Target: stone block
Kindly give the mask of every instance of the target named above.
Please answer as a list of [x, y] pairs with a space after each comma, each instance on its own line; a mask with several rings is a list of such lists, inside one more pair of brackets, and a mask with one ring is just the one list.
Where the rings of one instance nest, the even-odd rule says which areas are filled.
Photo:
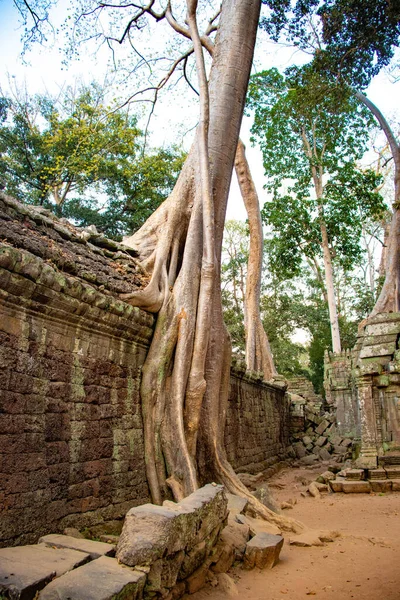
[[264, 483], [264, 485], [256, 490], [253, 495], [265, 506], [274, 512], [279, 513], [279, 508], [268, 485]]
[[146, 594], [150, 593], [163, 594], [166, 589], [170, 589], [176, 584], [180, 570], [184, 560], [185, 554], [183, 550], [182, 550], [173, 554], [157, 560], [151, 564], [147, 577], [145, 588]]
[[200, 590], [201, 588], [205, 586], [207, 580], [207, 576], [209, 572], [207, 565], [203, 565], [186, 579], [186, 589], [189, 594], [193, 594]]
[[333, 454], [343, 455], [347, 453], [347, 447], [339, 445], [334, 445]]
[[325, 445], [328, 440], [328, 438], [323, 436], [321, 436], [317, 439], [316, 444], [320, 447], [321, 447]]
[[347, 481], [347, 480], [342, 483], [342, 491], [345, 493], [371, 493], [371, 488], [370, 483], [366, 481]]
[[317, 481], [321, 483], [325, 484], [329, 481], [335, 479], [335, 474], [330, 471], [325, 471], [320, 475], [318, 476]]
[[223, 486], [212, 484], [207, 484], [177, 504], [170, 502], [164, 506], [158, 506], [147, 504], [133, 508], [127, 513], [117, 548], [116, 555], [119, 561], [130, 566], [151, 564], [160, 559], [195, 545], [204, 540], [219, 528], [227, 516], [227, 502]]
[[226, 495], [228, 503], [227, 508], [228, 506], [228, 511], [232, 514], [238, 514], [244, 512], [248, 503], [248, 501], [244, 498], [235, 494], [227, 493]]
[[26, 600], [32, 600], [37, 592], [44, 588], [51, 580], [62, 575], [66, 572], [85, 564], [90, 558], [88, 554], [70, 549], [57, 549], [49, 548], [43, 545], [33, 545], [0, 549], [0, 593], [13, 598], [26, 598]]
[[334, 480], [329, 481], [329, 485], [332, 491], [335, 492], [343, 492], [343, 481], [346, 481], [342, 478], [337, 478]]
[[144, 573], [121, 565], [113, 558], [103, 556], [86, 565], [65, 574], [61, 577], [53, 581], [40, 593], [39, 600], [113, 600], [117, 598], [129, 598], [129, 600], [141, 600], [146, 577]]
[[355, 481], [360, 481], [364, 479], [364, 470], [362, 469], [347, 469], [346, 472], [346, 480]]
[[384, 493], [392, 491], [392, 481], [387, 479], [382, 480], [378, 480], [374, 479], [369, 481], [371, 488], [372, 492], [377, 493]]
[[344, 438], [340, 443], [341, 446], [344, 446], [348, 447], [352, 446], [352, 440], [348, 438]]
[[392, 483], [392, 491], [395, 492], [400, 492], [400, 480], [393, 480]]
[[293, 447], [295, 451], [297, 458], [299, 459], [303, 458], [306, 454], [306, 451], [304, 446], [302, 442], [297, 442], [293, 444]]
[[272, 523], [268, 522], [263, 519], [258, 519], [248, 516], [240, 515], [236, 515], [236, 521], [249, 526], [250, 534], [253, 537], [259, 533], [264, 532], [275, 535], [281, 534], [278, 527]]
[[385, 469], [387, 476], [387, 478], [394, 480], [395, 479], [400, 479], [400, 467], [386, 466]]
[[319, 456], [322, 461], [328, 461], [331, 459], [331, 455], [329, 451], [326, 446], [325, 446], [320, 449]]
[[216, 573], [224, 573], [228, 571], [231, 567], [235, 559], [235, 550], [231, 545], [220, 542], [222, 547], [221, 552], [218, 552], [219, 555], [217, 561], [211, 565], [211, 570]]
[[385, 469], [381, 468], [377, 468], [375, 469], [369, 469], [368, 472], [368, 478], [370, 481], [373, 480], [382, 480], [386, 478], [386, 473]]
[[178, 579], [185, 579], [195, 571], [205, 560], [207, 551], [207, 547], [205, 541], [202, 541], [189, 551], [185, 555], [182, 563], [179, 570]]
[[83, 552], [89, 554], [92, 560], [100, 557], [101, 556], [110, 556], [115, 554], [115, 546], [111, 544], [85, 539], [78, 539], [72, 536], [57, 534], [51, 534], [41, 537], [39, 540], [39, 544], [43, 544], [46, 546], [56, 548], [67, 548]]
[[320, 546], [324, 545], [317, 533], [311, 530], [290, 539], [288, 544], [303, 547]]
[[312, 438], [307, 435], [302, 438], [302, 443], [303, 441], [304, 446], [307, 446], [312, 443]]
[[310, 454], [310, 455], [305, 456], [301, 459], [301, 463], [305, 465], [311, 465], [315, 464], [316, 461], [318, 461], [318, 456], [314, 454]]
[[220, 538], [225, 544], [229, 544], [235, 551], [237, 559], [241, 559], [244, 554], [246, 548], [246, 544], [249, 539], [250, 535], [250, 527], [246, 524], [242, 524], [235, 522], [229, 522], [227, 526], [223, 529], [221, 533]]
[[271, 535], [267, 533], [259, 533], [247, 543], [243, 566], [247, 569], [252, 569], [256, 567], [262, 569], [271, 569], [279, 562], [279, 555], [283, 545], [284, 540], [282, 536], [278, 535]]
[[318, 426], [315, 431], [316, 434], [321, 435], [324, 433], [326, 429], [330, 426], [330, 422], [326, 419], [323, 419]]

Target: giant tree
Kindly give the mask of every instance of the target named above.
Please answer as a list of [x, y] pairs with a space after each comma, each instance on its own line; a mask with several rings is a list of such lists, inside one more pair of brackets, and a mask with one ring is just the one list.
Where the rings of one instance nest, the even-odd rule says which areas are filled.
[[381, 69], [388, 66], [400, 44], [400, 5], [398, 1], [376, 0], [326, 0], [322, 2], [317, 0], [262, 0], [271, 12], [261, 20], [261, 25], [275, 41], [282, 38], [312, 54], [311, 68], [329, 78], [331, 82], [335, 81], [346, 93], [352, 92], [362, 104], [368, 108], [379, 124], [386, 137], [393, 158], [395, 175], [393, 212], [386, 251], [386, 272], [384, 284], [371, 315], [383, 312], [400, 311], [400, 305], [400, 216], [399, 212], [400, 192], [400, 144], [383, 113], [365, 94], [365, 90], [373, 77], [379, 73]]
[[[286, 268], [294, 273], [299, 271], [302, 255], [307, 257], [324, 283], [329, 311], [333, 352], [340, 352], [341, 346], [336, 295], [335, 297], [333, 258], [350, 268], [360, 253], [360, 210], [363, 215], [376, 215], [382, 208], [381, 198], [375, 191], [377, 181], [373, 172], [362, 172], [357, 170], [354, 163], [364, 153], [368, 132], [368, 112], [362, 109], [352, 94], [343, 93], [307, 66], [301, 68], [291, 67], [284, 76], [274, 69], [252, 76], [249, 92], [248, 107], [254, 109], [253, 139], [258, 141], [262, 150], [265, 173], [268, 178], [267, 186], [272, 195], [272, 200], [264, 205], [263, 214], [265, 221], [274, 228], [276, 243], [274, 252], [278, 269]], [[324, 270], [323, 278], [318, 261], [322, 255]]]
[[[200, 119], [194, 143], [171, 195], [126, 243], [135, 248], [143, 265], [149, 271], [150, 281], [146, 288], [126, 295], [124, 299], [157, 315], [153, 339], [143, 370], [141, 394], [145, 436], [145, 452], [147, 476], [153, 499], [158, 504], [171, 493], [178, 500], [195, 490], [202, 481], [213, 478], [225, 484], [228, 490], [247, 497], [255, 511], [284, 528], [300, 528], [299, 524], [272, 512], [256, 500], [240, 482], [227, 460], [224, 448], [223, 435], [229, 380], [231, 355], [229, 337], [223, 323], [220, 286], [221, 250], [226, 206], [257, 30], [260, 4], [257, 0], [224, 0], [221, 8], [215, 45], [211, 43], [208, 33], [215, 28], [215, 15], [205, 25], [204, 34], [199, 33], [197, 22], [197, 4], [195, 0], [188, 0], [186, 20], [178, 21], [172, 13], [171, 4], [157, 12], [153, 2], [146, 5], [89, 3], [90, 15], [106, 11], [109, 5], [115, 11], [120, 10], [119, 24], [125, 14], [120, 41], [131, 41], [146, 15], [158, 21], [166, 20], [188, 41], [184, 56], [195, 55], [200, 97]], [[204, 46], [212, 55], [211, 69], [207, 77], [203, 53]]]

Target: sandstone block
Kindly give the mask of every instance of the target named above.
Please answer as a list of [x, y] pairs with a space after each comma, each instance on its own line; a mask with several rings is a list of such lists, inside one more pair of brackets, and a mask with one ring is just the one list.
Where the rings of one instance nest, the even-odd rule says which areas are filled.
[[328, 438], [323, 436], [321, 436], [317, 439], [316, 444], [320, 447], [324, 446], [328, 440]]
[[326, 445], [320, 449], [319, 454], [320, 459], [324, 461], [328, 461], [331, 459], [331, 455]]
[[235, 551], [233, 547], [228, 544], [223, 544], [225, 543], [221, 542], [222, 550], [219, 554], [218, 560], [211, 566], [211, 570], [215, 573], [224, 573], [230, 569], [235, 559]]
[[304, 446], [302, 442], [297, 442], [293, 444], [293, 447], [296, 453], [297, 458], [301, 459], [301, 458], [305, 457], [306, 453], [305, 447]]
[[302, 443], [303, 441], [304, 446], [306, 446], [312, 443], [312, 439], [307, 435], [302, 438]]
[[342, 478], [337, 478], [334, 480], [329, 481], [329, 485], [333, 492], [343, 492], [343, 484], [342, 486], [343, 481], [346, 481]]
[[372, 492], [377, 493], [384, 493], [392, 491], [392, 481], [387, 479], [382, 480], [378, 480], [372, 479], [374, 480], [369, 480]]
[[308, 490], [309, 494], [313, 497], [316, 498], [320, 498], [320, 492], [316, 484], [316, 482], [313, 482], [309, 485]]
[[206, 565], [202, 565], [202, 566], [186, 579], [186, 589], [189, 594], [193, 594], [198, 591], [205, 586], [209, 570]]
[[256, 567], [262, 569], [270, 569], [274, 567], [279, 560], [279, 555], [283, 545], [284, 540], [282, 536], [278, 535], [273, 535], [266, 533], [260, 533], [247, 543], [244, 559], [244, 567], [248, 569], [252, 569]]
[[314, 454], [309, 454], [311, 455], [305, 456], [301, 459], [301, 463], [307, 465], [311, 465], [315, 463], [318, 459], [318, 456]]
[[184, 560], [185, 554], [183, 550], [157, 560], [151, 564], [147, 577], [145, 588], [146, 593], [152, 593], [163, 594], [166, 589], [172, 588], [176, 584], [179, 573]]
[[400, 490], [400, 480], [392, 480], [392, 491], [395, 492], [399, 492]]
[[129, 598], [129, 600], [141, 600], [146, 576], [143, 572], [137, 571], [121, 565], [113, 558], [103, 556], [86, 565], [65, 574], [61, 577], [53, 581], [40, 593], [39, 600], [113, 600], [118, 597]]
[[253, 537], [259, 533], [263, 532], [275, 535], [279, 535], [280, 531], [277, 526], [262, 519], [258, 519], [247, 516], [241, 515], [237, 515], [236, 518], [237, 522], [248, 525], [249, 526], [250, 534]]
[[230, 545], [235, 551], [237, 559], [241, 559], [244, 554], [246, 548], [246, 544], [249, 539], [250, 533], [249, 535], [250, 527], [246, 524], [242, 524], [233, 522], [229, 522], [227, 526], [223, 529], [221, 533], [220, 538], [224, 543]]
[[345, 493], [370, 493], [371, 490], [370, 483], [366, 481], [347, 481], [347, 480], [342, 483], [342, 491]]
[[127, 513], [117, 548], [116, 556], [121, 563], [131, 566], [151, 564], [160, 559], [195, 545], [204, 540], [219, 528], [227, 516], [227, 502], [222, 485], [207, 484], [177, 504], [169, 502], [165, 507], [148, 504], [133, 508]]
[[330, 426], [330, 422], [326, 419], [323, 419], [320, 423], [315, 430], [316, 434], [321, 435], [325, 432], [326, 429]]
[[16, 599], [20, 598], [33, 599], [38, 591], [42, 589], [53, 579], [62, 575], [66, 572], [86, 563], [90, 558], [88, 554], [70, 549], [57, 549], [49, 548], [43, 545], [32, 545], [0, 549], [0, 592]]
[[348, 480], [355, 481], [359, 481], [363, 479], [364, 479], [364, 470], [360, 469], [347, 469], [346, 474], [346, 479]]
[[228, 574], [224, 573], [220, 573], [218, 576], [218, 590], [222, 593], [227, 597], [238, 597], [239, 593], [238, 589], [234, 581]]
[[307, 532], [292, 538], [291, 537], [288, 544], [303, 547], [319, 546], [323, 546], [323, 542], [320, 540], [319, 536], [316, 532], [312, 531], [307, 531]]
[[279, 513], [279, 508], [268, 485], [266, 484], [256, 490], [253, 495], [265, 506], [274, 512]]
[[396, 479], [400, 479], [400, 467], [396, 467], [390, 466], [389, 465], [385, 467], [385, 470], [388, 478], [393, 480]]
[[338, 445], [334, 445], [333, 454], [343, 455], [347, 453], [347, 447], [345, 446]]
[[226, 495], [228, 503], [227, 508], [228, 506], [228, 511], [232, 514], [238, 514], [244, 512], [245, 509], [248, 503], [246, 499], [240, 496], [233, 494], [227, 493]]
[[198, 544], [195, 547], [185, 554], [182, 564], [180, 568], [178, 578], [181, 579], [185, 579], [197, 569], [204, 561], [206, 557], [207, 547], [205, 541], [203, 541]]
[[90, 555], [91, 559], [95, 559], [101, 556], [112, 556], [115, 552], [115, 546], [107, 543], [89, 540], [87, 539], [79, 539], [71, 536], [58, 534], [50, 534], [39, 538], [39, 544], [43, 544], [49, 547], [58, 548], [67, 548], [79, 551], [84, 552]]
[[348, 438], [346, 438], [341, 441], [340, 445], [348, 447], [352, 446], [352, 440]]
[[369, 469], [368, 472], [368, 479], [371, 480], [382, 480], [386, 478], [386, 473], [385, 469], [381, 468], [378, 468], [374, 469]]

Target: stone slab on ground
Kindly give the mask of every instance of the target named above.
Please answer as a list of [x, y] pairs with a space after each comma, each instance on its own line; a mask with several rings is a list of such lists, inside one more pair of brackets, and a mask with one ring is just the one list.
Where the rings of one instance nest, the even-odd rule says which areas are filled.
[[369, 469], [368, 472], [368, 479], [371, 480], [382, 480], [386, 478], [386, 473], [385, 469], [381, 468], [378, 468], [374, 469]]
[[342, 484], [342, 491], [345, 493], [371, 493], [371, 488], [370, 483], [366, 481], [344, 481]]
[[283, 545], [284, 539], [281, 535], [273, 535], [263, 532], [261, 532], [255, 536], [247, 543], [244, 558], [244, 567], [247, 569], [252, 569], [256, 567], [262, 569], [271, 569], [279, 562], [279, 555]]
[[0, 548], [0, 593], [4, 593], [16, 600], [20, 598], [27, 600], [33, 599], [39, 590], [56, 577], [60, 577], [65, 573], [86, 563], [90, 558], [89, 554], [69, 549], [56, 549], [47, 547], [43, 545], [32, 545], [7, 548]]
[[89, 554], [92, 560], [100, 557], [101, 556], [111, 556], [115, 554], [115, 545], [86, 539], [80, 539], [70, 536], [58, 534], [50, 534], [44, 536], [39, 539], [39, 544], [43, 544], [50, 547], [59, 548], [68, 548]]
[[290, 545], [300, 546], [301, 547], [322, 546], [324, 545], [320, 538], [318, 533], [314, 531], [310, 530], [290, 539], [289, 542]]
[[329, 484], [333, 492], [343, 492], [343, 485], [342, 485], [345, 480], [344, 478], [337, 478], [334, 480], [329, 481]]
[[346, 473], [346, 479], [348, 480], [355, 481], [359, 481], [363, 479], [364, 477], [364, 470], [360, 469], [348, 469]]
[[67, 573], [48, 584], [39, 595], [39, 600], [113, 600], [117, 598], [122, 598], [132, 600], [141, 600], [146, 577], [144, 573], [119, 564], [115, 558], [103, 556], [85, 565]]

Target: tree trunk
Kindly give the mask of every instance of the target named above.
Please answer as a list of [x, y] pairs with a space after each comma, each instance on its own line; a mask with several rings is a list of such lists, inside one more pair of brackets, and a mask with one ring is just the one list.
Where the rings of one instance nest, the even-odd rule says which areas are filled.
[[[145, 437], [145, 454], [148, 480], [154, 502], [161, 503], [171, 492], [177, 501], [192, 492], [204, 481], [216, 480], [224, 483], [229, 491], [246, 496], [256, 512], [284, 529], [297, 530], [303, 527], [296, 522], [275, 514], [256, 500], [239, 480], [227, 460], [224, 445], [224, 430], [231, 360], [230, 341], [223, 322], [220, 283], [222, 241], [227, 200], [256, 36], [260, 5], [259, 0], [224, 0], [222, 8], [209, 82], [210, 114], [208, 133], [208, 159], [204, 170], [204, 143], [199, 132], [173, 192], [137, 233], [124, 241], [137, 250], [144, 266], [149, 270], [150, 282], [144, 290], [122, 296], [133, 304], [158, 313], [154, 336], [143, 370], [141, 392]], [[214, 214], [205, 218], [204, 176], [208, 168]], [[209, 241], [209, 234], [213, 238], [215, 265], [210, 268]]]
[[248, 215], [250, 234], [249, 254], [246, 283], [245, 310], [245, 323], [246, 345], [245, 357], [247, 369], [254, 371], [262, 372], [266, 381], [271, 380], [277, 373], [267, 335], [262, 324], [259, 305], [260, 300], [263, 251], [263, 235], [259, 203], [258, 197], [245, 153], [245, 146], [239, 139], [235, 161], [235, 168], [242, 196]]
[[[324, 263], [327, 294], [332, 340], [332, 349], [334, 353], [341, 353], [341, 344], [337, 308], [334, 285], [333, 270], [328, 238], [326, 227], [323, 219], [323, 215], [321, 213], [320, 218], [320, 227], [322, 239], [322, 244]], [[322, 209], [319, 212], [322, 213]]]
[[[400, 309], [400, 217], [399, 213], [400, 205], [400, 147], [387, 121], [379, 109], [365, 95], [356, 90], [355, 95], [372, 113], [379, 123], [387, 139], [393, 156], [395, 173], [394, 174], [394, 183], [395, 193], [392, 217], [387, 244], [385, 260], [386, 265], [385, 276], [385, 280], [380, 294], [374, 308], [368, 318], [370, 318], [380, 313], [393, 312], [398, 312]], [[366, 320], [361, 324], [365, 326]]]

